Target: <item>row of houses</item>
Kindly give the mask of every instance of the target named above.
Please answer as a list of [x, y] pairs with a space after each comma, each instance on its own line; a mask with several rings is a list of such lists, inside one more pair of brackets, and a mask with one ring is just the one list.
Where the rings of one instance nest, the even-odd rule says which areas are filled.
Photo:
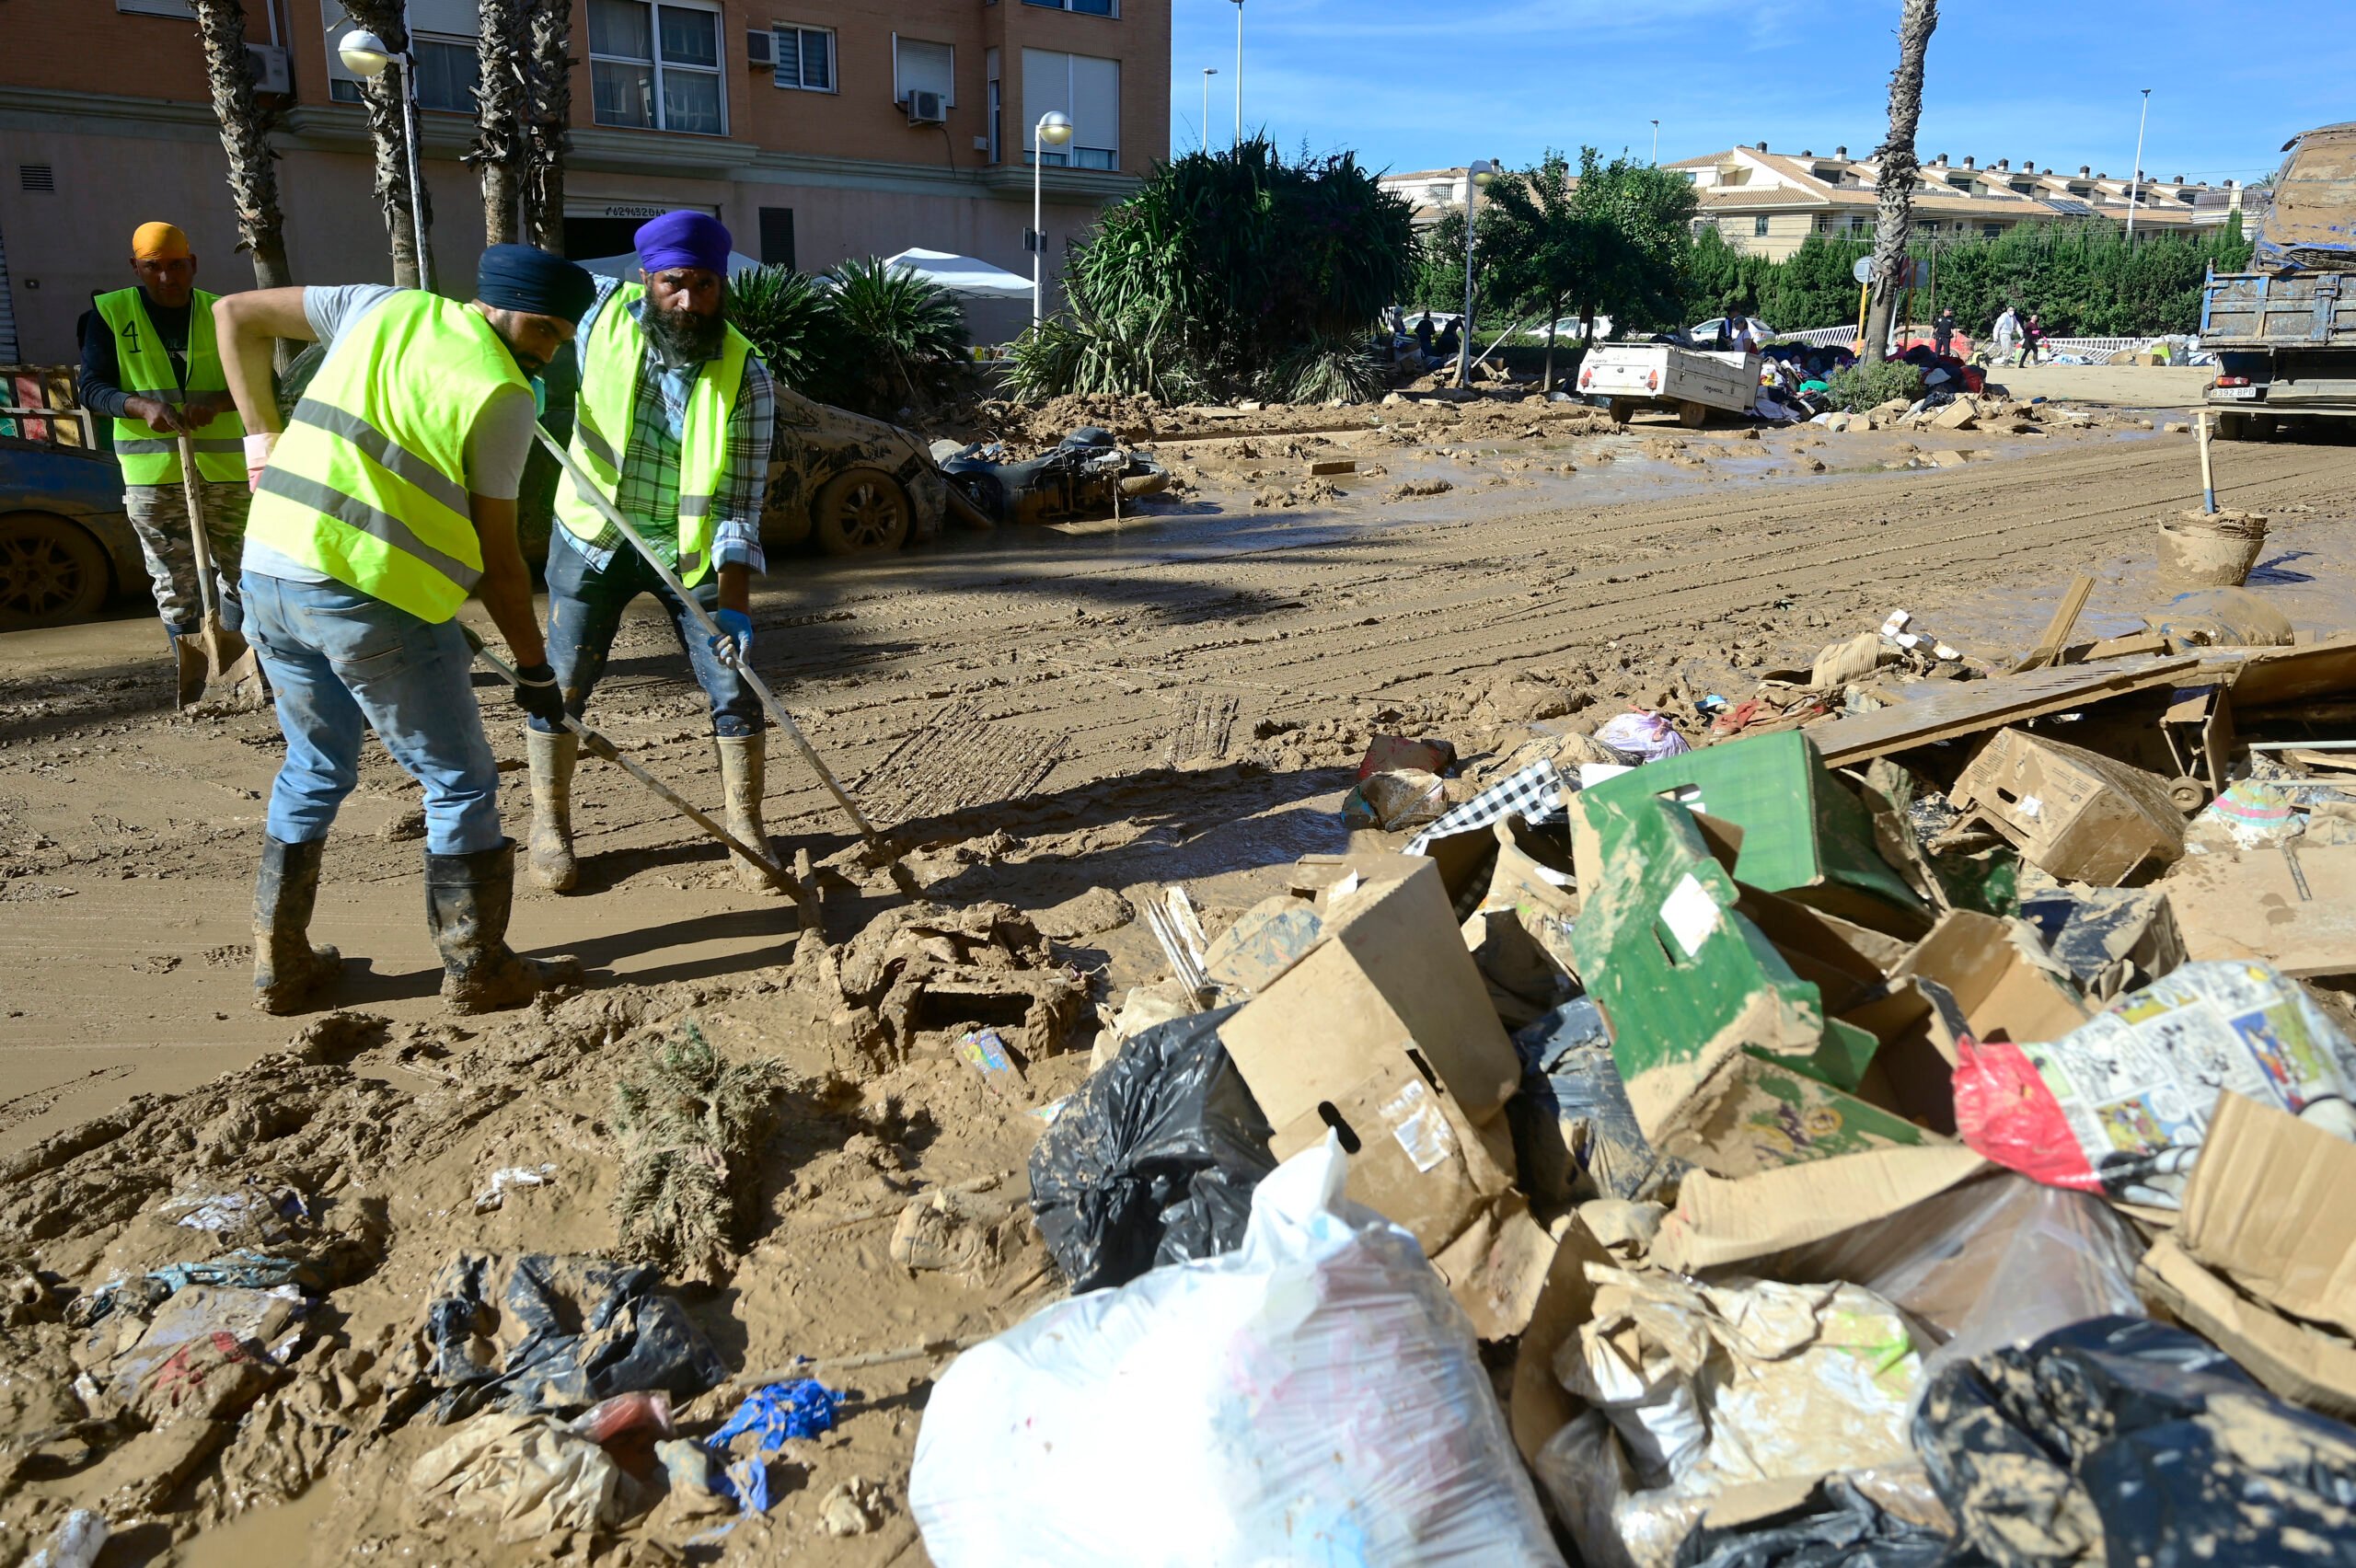
[[[1973, 156], [1957, 162], [1942, 153], [1923, 165], [1913, 201], [1915, 232], [1925, 236], [1991, 237], [2020, 225], [2099, 218], [2124, 221], [2132, 203], [2138, 230], [2182, 233], [2239, 214], [2254, 225], [2262, 193], [2229, 179], [2216, 185], [2184, 179], [2134, 180], [2081, 167], [2074, 174], [2004, 158], [1984, 166]], [[1791, 254], [1812, 234], [1867, 236], [1876, 222], [1878, 160], [1850, 157], [1846, 146], [1829, 154], [1776, 154], [1762, 141], [1663, 166], [1686, 176], [1696, 188], [1696, 230], [1713, 226], [1735, 248], [1779, 259]], [[1397, 173], [1384, 177], [1382, 185], [1410, 202], [1422, 224], [1463, 206], [1467, 170], [1457, 167]]]
[[[1171, 0], [573, 0], [572, 144], [563, 218], [567, 252], [584, 259], [623, 253], [644, 218], [678, 207], [700, 208], [728, 223], [743, 253], [806, 269], [916, 246], [969, 255], [1027, 274], [1034, 179], [1029, 128], [1052, 109], [1076, 123], [1068, 146], [1046, 149], [1045, 229], [1050, 260], [1169, 151]], [[150, 218], [176, 222], [192, 236], [205, 283], [218, 290], [248, 286], [189, 0], [0, 0], [0, 31], [19, 46], [0, 52], [0, 361], [70, 359], [75, 322], [95, 292], [125, 285], [131, 229]], [[244, 0], [249, 42], [280, 125], [276, 139], [291, 265], [303, 282], [385, 281], [390, 271], [357, 85], [333, 47], [349, 25], [339, 0]], [[434, 248], [444, 278], [464, 287], [484, 236], [476, 178], [459, 161], [474, 134], [478, 0], [407, 0], [417, 45]], [[974, 326], [996, 337], [1029, 315]]]

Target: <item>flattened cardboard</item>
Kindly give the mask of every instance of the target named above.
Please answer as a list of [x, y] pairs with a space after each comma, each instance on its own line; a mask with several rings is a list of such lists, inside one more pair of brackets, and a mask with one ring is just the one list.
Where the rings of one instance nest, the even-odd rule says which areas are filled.
[[1677, 1206], [1664, 1221], [1649, 1256], [1656, 1265], [1685, 1273], [1758, 1258], [1827, 1238], [1891, 1215], [1992, 1167], [1984, 1158], [1961, 1144], [1934, 1144], [1917, 1147], [1891, 1147], [1767, 1170], [1731, 1180], [1697, 1171], [1684, 1179]]
[[1542, 1447], [1585, 1408], [1584, 1402], [1564, 1387], [1552, 1369], [1558, 1351], [1591, 1316], [1596, 1287], [1588, 1277], [1588, 1264], [1617, 1266], [1617, 1262], [1575, 1215], [1567, 1220], [1520, 1341], [1508, 1397], [1507, 1421], [1525, 1462], [1533, 1463]]
[[1962, 772], [1949, 796], [1957, 810], [1987, 823], [2019, 849], [2023, 857], [2057, 878], [2101, 886], [2117, 886], [2148, 861], [2168, 864], [2183, 856], [2185, 817], [2170, 798], [2165, 781], [2152, 774], [2086, 749], [2008, 728], [1990, 738]]
[[2356, 974], [2356, 846], [2298, 847], [2294, 851], [2311, 896], [2301, 898], [2287, 859], [2279, 847], [2185, 857], [2164, 879], [2188, 959], [2260, 960], [2296, 978]]
[[2306, 1328], [2246, 1297], [2188, 1253], [2175, 1233], [2157, 1239], [2138, 1269], [2137, 1286], [2174, 1317], [2220, 1346], [2265, 1387], [2282, 1398], [2343, 1421], [2356, 1421], [2356, 1346], [2317, 1330]]
[[2177, 1237], [2190, 1257], [2222, 1273], [2246, 1292], [2282, 1312], [2356, 1334], [2356, 1145], [2277, 1109], [2228, 1091], [2221, 1094], [2184, 1198], [2184, 1219]]

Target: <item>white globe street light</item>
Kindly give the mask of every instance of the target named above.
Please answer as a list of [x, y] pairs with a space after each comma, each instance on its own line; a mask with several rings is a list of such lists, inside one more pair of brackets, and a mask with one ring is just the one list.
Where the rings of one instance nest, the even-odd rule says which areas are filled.
[[1046, 242], [1044, 231], [1043, 184], [1045, 148], [1049, 144], [1059, 147], [1070, 142], [1074, 127], [1069, 116], [1059, 110], [1051, 110], [1041, 117], [1034, 127], [1033, 156], [1034, 170], [1034, 212], [1032, 238], [1034, 251], [1034, 327], [1044, 319], [1044, 256]]
[[1460, 388], [1469, 385], [1474, 295], [1473, 246], [1477, 192], [1491, 184], [1496, 177], [1496, 167], [1490, 160], [1475, 159], [1468, 169], [1466, 180], [1466, 281], [1464, 307], [1460, 326], [1461, 334], [1457, 384]]
[[[354, 28], [338, 40], [338, 54], [345, 67], [364, 80], [375, 81], [397, 62], [402, 65], [403, 119], [415, 253], [420, 287], [430, 293], [434, 287], [426, 224], [414, 53], [393, 51], [375, 31]], [[407, 14], [405, 6], [403, 21], [406, 31]]]

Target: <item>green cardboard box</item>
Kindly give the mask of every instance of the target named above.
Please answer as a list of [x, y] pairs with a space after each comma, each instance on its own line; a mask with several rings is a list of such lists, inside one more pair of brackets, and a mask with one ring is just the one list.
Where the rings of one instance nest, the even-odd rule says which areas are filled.
[[1909, 940], [1926, 933], [1934, 916], [1877, 849], [1872, 816], [1863, 802], [1827, 769], [1812, 740], [1799, 731], [1750, 737], [1660, 759], [1597, 784], [1581, 794], [1606, 803], [1656, 795], [1743, 829], [1742, 847], [1734, 873], [1743, 883]]

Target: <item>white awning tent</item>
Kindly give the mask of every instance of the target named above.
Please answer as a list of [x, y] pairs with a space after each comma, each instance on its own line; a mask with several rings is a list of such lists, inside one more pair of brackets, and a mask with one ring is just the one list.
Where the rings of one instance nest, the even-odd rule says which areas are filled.
[[[635, 251], [609, 257], [582, 260], [577, 263], [589, 272], [635, 282], [641, 270], [639, 258]], [[762, 265], [755, 259], [731, 250], [726, 270], [731, 279]]]
[[886, 259], [886, 266], [909, 269], [953, 296], [972, 300], [994, 300], [1030, 299], [1033, 292], [1033, 281], [974, 258], [919, 248], [910, 248]]

